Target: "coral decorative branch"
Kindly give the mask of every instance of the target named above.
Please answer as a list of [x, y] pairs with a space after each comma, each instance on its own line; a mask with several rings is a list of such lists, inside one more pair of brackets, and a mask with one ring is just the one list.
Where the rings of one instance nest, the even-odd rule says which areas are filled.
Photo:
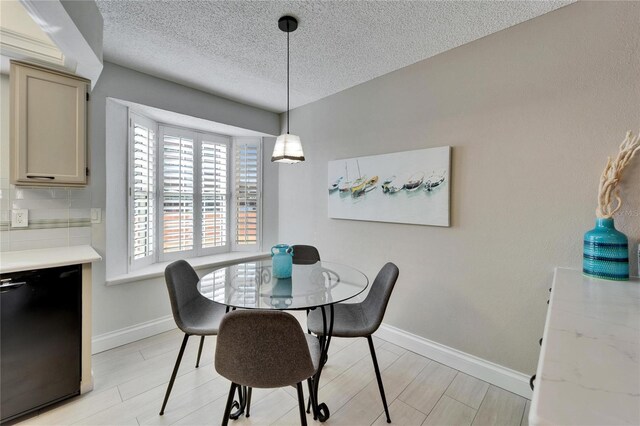
[[608, 158], [607, 163], [600, 179], [598, 198], [598, 206], [596, 210], [596, 214], [598, 218], [610, 218], [622, 207], [622, 199], [620, 195], [620, 191], [619, 184], [622, 178], [622, 174], [625, 168], [640, 150], [640, 137], [628, 131], [624, 140], [620, 145], [618, 154], [615, 159]]

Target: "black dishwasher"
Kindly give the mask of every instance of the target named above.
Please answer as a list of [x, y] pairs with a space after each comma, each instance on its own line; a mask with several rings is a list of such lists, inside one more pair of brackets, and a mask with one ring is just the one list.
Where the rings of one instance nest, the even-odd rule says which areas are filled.
[[0, 275], [0, 409], [1, 423], [66, 398], [79, 394], [81, 374], [81, 297], [82, 273], [80, 265], [75, 265], [4, 274]]

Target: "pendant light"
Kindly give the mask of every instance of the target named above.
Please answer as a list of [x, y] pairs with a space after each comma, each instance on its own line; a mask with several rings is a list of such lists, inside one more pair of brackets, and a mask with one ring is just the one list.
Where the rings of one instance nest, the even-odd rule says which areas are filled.
[[279, 19], [278, 24], [280, 30], [287, 33], [287, 129], [286, 133], [281, 135], [277, 138], [271, 160], [273, 162], [289, 163], [290, 164], [305, 161], [303, 150], [299, 136], [293, 135], [289, 133], [290, 116], [289, 97], [289, 34], [297, 29], [298, 23], [294, 17], [290, 16], [284, 16]]

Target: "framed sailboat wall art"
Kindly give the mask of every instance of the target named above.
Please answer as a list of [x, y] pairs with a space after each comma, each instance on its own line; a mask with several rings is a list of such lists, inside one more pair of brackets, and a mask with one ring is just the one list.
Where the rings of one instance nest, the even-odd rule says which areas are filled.
[[451, 146], [440, 147], [330, 161], [328, 165], [328, 212], [330, 218], [400, 223], [421, 225], [450, 226], [450, 180]]

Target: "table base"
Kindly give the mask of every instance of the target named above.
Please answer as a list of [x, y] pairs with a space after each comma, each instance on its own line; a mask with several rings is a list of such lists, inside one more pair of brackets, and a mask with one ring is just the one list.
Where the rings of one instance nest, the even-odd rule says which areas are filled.
[[[324, 366], [328, 360], [328, 353], [333, 329], [334, 317], [334, 307], [333, 304], [329, 305], [329, 313], [327, 314], [325, 305], [320, 307], [323, 319], [323, 334], [319, 337], [321, 352], [319, 367], [316, 373], [307, 380], [309, 391], [309, 397], [307, 409], [307, 413], [313, 412], [314, 419], [325, 423], [330, 417], [330, 412], [328, 406], [324, 402], [318, 403], [319, 384], [322, 371]], [[238, 400], [233, 401], [232, 408], [237, 408], [237, 410], [229, 415], [229, 419], [236, 420], [243, 414], [250, 418], [251, 387], [238, 386]]]

